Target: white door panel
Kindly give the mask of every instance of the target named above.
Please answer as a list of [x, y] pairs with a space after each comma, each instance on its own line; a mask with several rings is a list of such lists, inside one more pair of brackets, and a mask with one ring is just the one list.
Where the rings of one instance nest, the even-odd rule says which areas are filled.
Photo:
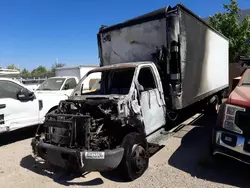
[[141, 93], [141, 105], [144, 123], [145, 125], [145, 130], [147, 135], [158, 129], [160, 127], [165, 124], [165, 119], [164, 110], [162, 106], [162, 102], [159, 101], [161, 101], [157, 92], [159, 93], [160, 92], [156, 89], [153, 90], [145, 91]]
[[165, 116], [165, 107], [164, 98], [161, 93], [163, 93], [162, 90], [161, 84], [159, 79], [157, 79], [159, 76], [157, 71], [153, 66], [149, 65], [143, 65], [139, 67], [139, 71], [137, 80], [138, 82], [138, 88], [140, 88], [140, 102], [142, 113], [145, 129], [146, 135], [148, 135], [165, 125], [166, 121]]
[[6, 98], [8, 99], [0, 99], [0, 104], [5, 104], [6, 106], [5, 108], [1, 109], [0, 110], [0, 116], [2, 113], [4, 120], [4, 124], [0, 124], [1, 127], [5, 127], [6, 129], [13, 130], [24, 127], [37, 124], [38, 122], [38, 117], [39, 111], [38, 102], [36, 99], [32, 101], [22, 102], [18, 100], [10, 98]]
[[26, 88], [21, 84], [13, 80], [9, 79], [0, 79], [0, 128], [0, 132], [9, 131], [28, 126], [37, 124], [38, 122], [39, 108], [38, 100], [36, 99], [23, 102], [17, 99], [17, 95], [19, 91], [20, 91]]

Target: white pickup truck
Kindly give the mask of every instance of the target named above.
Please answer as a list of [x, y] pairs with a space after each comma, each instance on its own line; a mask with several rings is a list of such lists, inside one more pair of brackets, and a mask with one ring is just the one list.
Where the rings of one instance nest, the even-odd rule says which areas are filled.
[[[37, 93], [40, 94], [52, 93], [53, 94], [63, 94], [69, 96], [70, 96], [74, 89], [78, 83], [79, 82], [79, 78], [75, 76], [56, 76], [58, 77], [53, 77], [49, 78], [42, 83], [36, 90]], [[83, 90], [83, 92], [89, 92], [90, 90], [94, 90], [95, 88], [99, 83], [101, 76], [100, 74], [94, 74], [90, 76], [89, 76], [84, 83]]]
[[0, 133], [11, 131], [21, 128], [39, 124], [43, 123], [45, 115], [49, 112], [56, 108], [60, 101], [69, 98], [65, 94], [43, 93], [37, 93], [39, 92], [29, 90], [26, 86], [19, 82], [15, 80], [8, 78], [0, 78]]
[[41, 84], [39, 86], [36, 90], [37, 93], [42, 94], [50, 93], [57, 94], [64, 94], [68, 96], [72, 93], [73, 90], [76, 86], [79, 81], [79, 80], [77, 77], [73, 76], [56, 76], [58, 77], [53, 77], [49, 78], [46, 80]]

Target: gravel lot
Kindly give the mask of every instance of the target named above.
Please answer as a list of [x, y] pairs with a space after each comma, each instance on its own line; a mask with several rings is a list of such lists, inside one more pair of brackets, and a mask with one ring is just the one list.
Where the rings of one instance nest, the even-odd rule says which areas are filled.
[[33, 158], [31, 156], [30, 138], [34, 132], [34, 128], [19, 131], [9, 134], [1, 135], [0, 140], [0, 153], [1, 157], [0, 164], [0, 188], [17, 188], [51, 187], [55, 188], [60, 187], [112, 187], [181, 187], [204, 187], [249, 187], [249, 180], [248, 176], [250, 168], [238, 162], [223, 157], [220, 162], [216, 161], [209, 157], [208, 150], [209, 137], [211, 132], [211, 125], [214, 123], [212, 118], [203, 116], [192, 124], [186, 126], [173, 135], [165, 142], [165, 146], [159, 151], [151, 157], [149, 168], [143, 176], [135, 181], [130, 183], [122, 181], [117, 172], [110, 172], [100, 173], [94, 172], [83, 175], [79, 177], [68, 174], [57, 168], [50, 167], [42, 163], [35, 166]]

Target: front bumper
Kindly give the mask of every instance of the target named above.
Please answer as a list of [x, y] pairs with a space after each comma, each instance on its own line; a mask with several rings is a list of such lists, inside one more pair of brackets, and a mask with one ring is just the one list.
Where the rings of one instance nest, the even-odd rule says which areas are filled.
[[73, 169], [81, 172], [92, 171], [106, 171], [111, 170], [117, 168], [121, 161], [123, 157], [124, 150], [123, 148], [119, 148], [112, 150], [106, 150], [102, 152], [97, 152], [84, 150], [71, 149], [57, 146], [49, 144], [33, 139], [31, 143], [33, 151], [35, 155], [42, 158], [52, 164], [64, 168], [69, 169]]
[[241, 135], [227, 131], [223, 129], [215, 129], [213, 132], [213, 149], [212, 154], [215, 155], [220, 154], [237, 160], [250, 165], [250, 139], [247, 138], [242, 135]]

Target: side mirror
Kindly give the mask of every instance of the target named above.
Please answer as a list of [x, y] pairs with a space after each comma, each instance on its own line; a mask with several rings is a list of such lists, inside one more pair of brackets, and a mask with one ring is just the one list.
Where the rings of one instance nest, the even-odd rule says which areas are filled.
[[34, 92], [32, 92], [27, 89], [21, 89], [17, 94], [17, 99], [21, 101], [26, 101], [33, 100], [35, 97]]
[[81, 84], [81, 93], [83, 90], [83, 85], [85, 84]]
[[242, 77], [240, 76], [235, 78], [234, 77], [232, 84], [232, 89], [233, 91], [238, 84]]
[[144, 87], [140, 84], [138, 82], [138, 88], [140, 93], [144, 91]]
[[69, 84], [65, 84], [64, 89], [64, 90], [68, 90], [69, 88]]

